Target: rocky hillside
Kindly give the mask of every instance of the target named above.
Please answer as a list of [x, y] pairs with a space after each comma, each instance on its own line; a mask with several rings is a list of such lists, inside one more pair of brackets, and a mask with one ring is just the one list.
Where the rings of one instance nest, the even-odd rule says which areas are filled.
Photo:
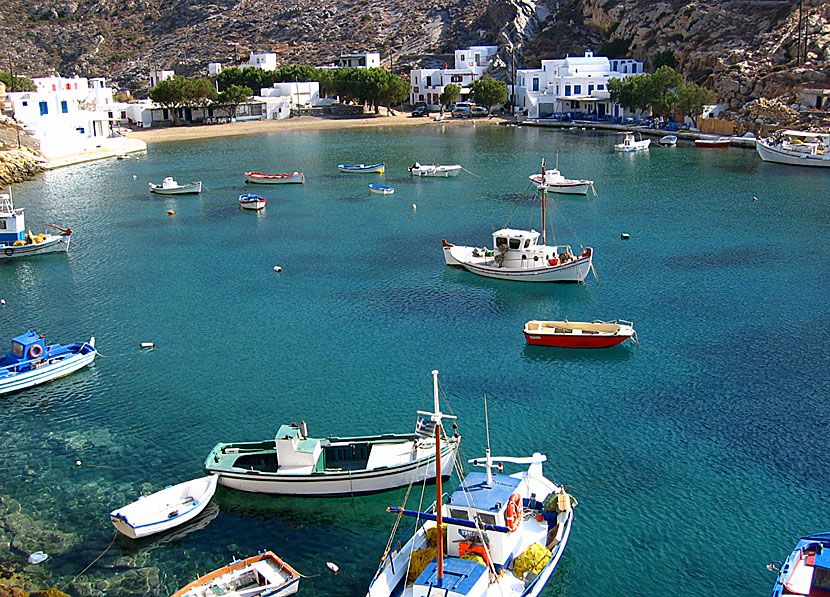
[[5, 58], [0, 58], [0, 68], [37, 76], [56, 71], [65, 74], [105, 74], [126, 88], [145, 89], [150, 67], [174, 68], [183, 75], [204, 72], [207, 62], [235, 63], [251, 50], [276, 52], [282, 63], [325, 64], [342, 52], [376, 50], [399, 72], [415, 64], [442, 64], [451, 60], [451, 50], [473, 44], [499, 44], [504, 65], [510, 62], [509, 46], [515, 44], [518, 66], [533, 67], [543, 58], [582, 54], [584, 50], [630, 56], [649, 62], [658, 51], [673, 50], [681, 71], [690, 79], [713, 86], [723, 99], [736, 108], [757, 97], [794, 97], [792, 91], [802, 86], [830, 87], [830, 0], [803, 0], [806, 48], [798, 62], [798, 2], [783, 0], [686, 1], [682, 0], [482, 0], [476, 2], [424, 0], [415, 3], [396, 0], [12, 0], [5, 0], [0, 22]]

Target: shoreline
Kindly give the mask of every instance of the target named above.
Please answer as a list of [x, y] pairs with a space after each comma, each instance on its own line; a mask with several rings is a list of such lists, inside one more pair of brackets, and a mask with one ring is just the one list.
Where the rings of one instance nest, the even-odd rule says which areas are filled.
[[433, 117], [412, 117], [407, 113], [399, 113], [395, 115], [371, 115], [335, 117], [302, 116], [279, 120], [259, 120], [220, 124], [170, 126], [133, 131], [128, 136], [149, 143], [156, 143], [260, 134], [313, 130], [339, 130], [351, 128], [372, 128], [391, 127], [461, 125], [497, 125], [507, 121], [500, 117], [473, 119], [446, 118], [436, 122]]

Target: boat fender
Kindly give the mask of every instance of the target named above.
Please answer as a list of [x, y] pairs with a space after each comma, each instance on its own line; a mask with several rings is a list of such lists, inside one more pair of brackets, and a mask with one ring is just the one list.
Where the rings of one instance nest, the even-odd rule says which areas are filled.
[[273, 271], [277, 272], [281, 272], [282, 270], [283, 269], [279, 266], [274, 266]]
[[621, 239], [626, 240], [630, 238], [630, 234], [626, 233], [622, 233], [620, 236]]
[[559, 263], [559, 259], [555, 257], [549, 259], [548, 262], [550, 266], [557, 266]]
[[14, 252], [13, 249], [9, 248], [6, 248], [5, 251], [4, 251], [7, 256], [11, 256]]
[[34, 344], [29, 348], [28, 354], [30, 359], [35, 359], [41, 356], [43, 352], [43, 348], [38, 344]]
[[38, 564], [44, 561], [48, 558], [48, 554], [47, 554], [42, 551], [37, 551], [33, 553], [28, 557], [28, 562], [31, 564]]
[[513, 493], [508, 502], [505, 513], [505, 517], [506, 525], [511, 532], [515, 532], [519, 527], [519, 523], [522, 517], [522, 501], [520, 495], [517, 493]]

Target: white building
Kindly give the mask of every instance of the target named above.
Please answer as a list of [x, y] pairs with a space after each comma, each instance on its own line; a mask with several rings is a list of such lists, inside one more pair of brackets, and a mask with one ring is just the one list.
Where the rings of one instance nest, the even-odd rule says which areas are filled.
[[277, 58], [276, 53], [257, 53], [251, 52], [248, 63], [242, 65], [242, 69], [247, 66], [257, 67], [266, 70], [277, 70]]
[[171, 79], [175, 76], [175, 72], [172, 70], [151, 70], [149, 76], [151, 89], [157, 85], [162, 81], [169, 79]]
[[589, 50], [584, 57], [569, 57], [553, 60], [541, 60], [541, 69], [521, 69], [516, 72], [515, 103], [517, 110], [522, 110], [528, 118], [549, 118], [569, 114], [573, 118], [601, 119], [612, 118], [621, 118], [627, 115], [622, 107], [610, 101], [608, 81], [613, 78], [624, 79], [629, 76], [643, 73], [643, 63], [632, 59], [609, 59], [605, 57], [596, 57]]
[[335, 62], [335, 67], [340, 68], [352, 67], [361, 68], [376, 68], [380, 67], [380, 54], [376, 52], [363, 52], [365, 53], [345, 54], [341, 55]]
[[284, 82], [274, 83], [272, 87], [266, 88], [262, 88], [259, 95], [263, 98], [274, 97], [288, 97], [292, 108], [325, 106], [331, 104], [334, 100], [327, 98], [321, 98], [319, 91], [319, 82], [314, 81], [310, 82]]
[[498, 46], [474, 46], [467, 49], [455, 50], [455, 68], [443, 68], [413, 69], [410, 73], [410, 103], [414, 104], [422, 100], [432, 109], [438, 109], [440, 103], [439, 99], [446, 85], [455, 84], [461, 88], [459, 100], [465, 99], [470, 93], [469, 85], [474, 81], [482, 77], [485, 72], [491, 67], [497, 55]]
[[213, 62], [207, 64], [208, 72], [208, 76], [214, 76], [219, 74], [222, 70], [222, 64], [218, 62]]
[[48, 157], [78, 153], [106, 145], [106, 139], [117, 136], [113, 131], [115, 124], [127, 120], [126, 105], [114, 102], [112, 89], [106, 86], [103, 78], [87, 79], [83, 77], [48, 77], [33, 79], [37, 91], [8, 93], [15, 119], [23, 125], [25, 130], [39, 141], [42, 153]]

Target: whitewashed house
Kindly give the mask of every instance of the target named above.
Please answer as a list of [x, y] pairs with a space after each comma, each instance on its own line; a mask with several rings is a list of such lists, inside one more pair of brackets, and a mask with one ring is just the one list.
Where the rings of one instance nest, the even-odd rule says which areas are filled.
[[380, 54], [376, 52], [362, 52], [364, 53], [344, 54], [340, 55], [335, 61], [335, 67], [340, 68], [376, 68], [380, 67]]
[[446, 85], [454, 84], [462, 88], [458, 100], [464, 100], [470, 93], [469, 85], [474, 81], [482, 77], [492, 65], [497, 55], [498, 46], [474, 46], [470, 48], [455, 51], [455, 63], [454, 68], [434, 68], [414, 69], [410, 71], [410, 103], [425, 102], [432, 109], [437, 109], [441, 106], [439, 99]]
[[151, 89], [157, 85], [162, 81], [166, 80], [171, 79], [175, 76], [175, 72], [172, 70], [151, 70], [149, 74], [150, 87]]
[[264, 70], [277, 70], [277, 58], [276, 53], [259, 53], [251, 52], [248, 63], [241, 65], [241, 69], [247, 66], [262, 68]]
[[272, 87], [266, 88], [262, 88], [259, 95], [264, 98], [271, 97], [288, 97], [292, 108], [310, 107], [314, 107], [330, 105], [333, 101], [331, 98], [320, 98], [319, 82], [313, 81], [311, 82], [282, 82], [274, 83]]
[[564, 59], [542, 60], [540, 69], [519, 69], [516, 76], [515, 101], [516, 108], [531, 119], [552, 118], [567, 114], [572, 118], [597, 119], [622, 118], [628, 115], [622, 107], [610, 101], [608, 81], [613, 78], [625, 79], [630, 76], [643, 73], [643, 63], [632, 59], [611, 59], [595, 56], [588, 50], [583, 57], [568, 57]]
[[223, 69], [221, 63], [217, 62], [211, 62], [213, 63], [208, 63], [207, 67], [209, 76], [215, 76], [219, 74]]

